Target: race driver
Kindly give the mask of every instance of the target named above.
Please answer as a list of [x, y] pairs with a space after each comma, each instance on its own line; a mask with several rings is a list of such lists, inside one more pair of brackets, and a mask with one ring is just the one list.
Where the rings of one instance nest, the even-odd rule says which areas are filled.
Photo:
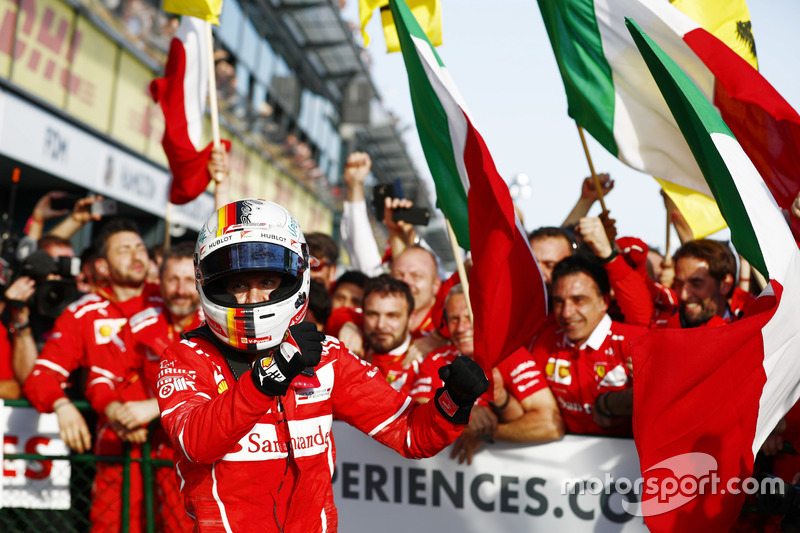
[[337, 518], [331, 483], [335, 461], [335, 448], [331, 432], [332, 417], [345, 421], [409, 458], [431, 457], [453, 441], [464, 428], [474, 401], [488, 388], [488, 381], [478, 366], [467, 358], [460, 358], [444, 369], [444, 384], [433, 401], [421, 406], [388, 385], [376, 367], [360, 360], [335, 339], [317, 332], [313, 324], [301, 323], [308, 304], [310, 258], [301, 228], [287, 210], [268, 201], [246, 199], [226, 205], [209, 218], [200, 231], [195, 251], [196, 279], [207, 324], [184, 335], [185, 339], [163, 352], [157, 388], [162, 421], [178, 452], [175, 466], [188, 511], [201, 531], [336, 532]]

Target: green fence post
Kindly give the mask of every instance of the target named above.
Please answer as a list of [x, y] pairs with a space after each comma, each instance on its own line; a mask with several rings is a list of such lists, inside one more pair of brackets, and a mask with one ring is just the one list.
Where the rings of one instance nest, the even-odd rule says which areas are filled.
[[148, 437], [142, 448], [142, 457], [141, 462], [144, 498], [144, 507], [146, 515], [146, 533], [155, 533], [155, 522], [154, 501], [153, 492], [155, 489], [153, 482], [153, 477], [151, 457], [151, 438], [160, 423], [160, 419], [157, 419], [148, 426]]
[[130, 477], [131, 455], [131, 446], [129, 442], [124, 442], [123, 455], [122, 498], [121, 523], [121, 533], [129, 533], [130, 511]]

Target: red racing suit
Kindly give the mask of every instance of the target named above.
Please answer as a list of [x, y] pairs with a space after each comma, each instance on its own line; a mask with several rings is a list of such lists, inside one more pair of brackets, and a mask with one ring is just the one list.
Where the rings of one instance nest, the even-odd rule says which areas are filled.
[[316, 373], [321, 385], [313, 389], [290, 389], [284, 397], [267, 396], [256, 388], [247, 369], [237, 382], [220, 349], [207, 338], [196, 338], [173, 345], [163, 353], [158, 383], [158, 397], [164, 425], [178, 450], [176, 468], [186, 500], [187, 511], [194, 517], [199, 531], [336, 532], [338, 523], [331, 482], [336, 457], [331, 428], [333, 417], [346, 422], [409, 458], [429, 457], [437, 453], [457, 438], [464, 428], [444, 418], [432, 402], [421, 406], [390, 387], [376, 368], [353, 355], [335, 338], [327, 337]]
[[606, 428], [599, 425], [594, 421], [592, 413], [595, 400], [600, 394], [632, 387], [631, 373], [622, 355], [622, 349], [625, 342], [646, 332], [648, 328], [613, 322], [606, 314], [584, 344], [580, 346], [573, 345], [557, 325], [544, 330], [533, 347], [533, 356], [539, 370], [544, 369], [544, 375], [559, 406], [567, 432], [579, 434], [596, 434], [631, 435], [631, 424]]

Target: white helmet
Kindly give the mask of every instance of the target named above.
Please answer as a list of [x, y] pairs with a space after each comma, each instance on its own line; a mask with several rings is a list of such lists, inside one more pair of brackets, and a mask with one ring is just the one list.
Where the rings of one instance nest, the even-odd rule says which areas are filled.
[[[244, 351], [257, 351], [274, 347], [280, 343], [288, 327], [302, 321], [307, 310], [310, 281], [308, 248], [299, 224], [286, 209], [272, 202], [255, 199], [246, 199], [231, 203], [221, 208], [208, 219], [200, 230], [194, 253], [195, 272], [201, 304], [209, 327], [220, 340], [233, 348]], [[249, 304], [238, 304], [235, 298], [225, 290], [223, 280], [227, 275], [246, 271], [268, 271], [281, 273], [283, 278], [279, 287], [272, 292], [269, 301]]]

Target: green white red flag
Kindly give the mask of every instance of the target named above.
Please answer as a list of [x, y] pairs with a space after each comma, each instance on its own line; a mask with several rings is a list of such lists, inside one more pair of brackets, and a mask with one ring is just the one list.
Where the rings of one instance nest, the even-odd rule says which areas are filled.
[[[724, 326], [653, 331], [631, 342], [634, 372], [634, 434], [645, 486], [657, 489], [644, 492], [637, 514], [642, 515], [651, 531], [728, 531], [741, 510], [747, 486], [740, 483], [752, 474], [754, 456], [775, 425], [800, 397], [800, 365], [796, 364], [800, 348], [800, 253], [778, 206], [754, 166], [707, 97], [660, 47], [629, 19], [630, 32], [708, 184], [730, 228], [737, 251], [770, 279], [770, 284], [745, 318]], [[671, 494], [663, 489], [677, 481], [681, 490]], [[704, 477], [713, 482], [701, 490]]]
[[[207, 166], [211, 153], [212, 143], [200, 151], [203, 127], [203, 119], [208, 91], [208, 48], [205, 42], [205, 21], [189, 16], [183, 16], [171, 44], [163, 78], [158, 78], [151, 83], [150, 90], [154, 101], [160, 104], [165, 117], [165, 130], [162, 143], [172, 175], [169, 198], [172, 204], [184, 204], [194, 199], [205, 191], [211, 178]], [[230, 141], [222, 141], [229, 151]]]
[[528, 243], [524, 230], [516, 217], [507, 185], [499, 175], [484, 141], [474, 126], [462, 98], [442, 61], [403, 0], [390, 0], [390, 6], [395, 22], [408, 75], [412, 102], [421, 143], [436, 186], [439, 207], [450, 221], [462, 247], [471, 247], [473, 262], [470, 278], [470, 298], [473, 306], [475, 358], [487, 373], [502, 359], [521, 346], [527, 347], [543, 322], [547, 313], [544, 283]]
[[568, 113], [611, 153], [630, 166], [666, 181], [712, 196], [700, 170], [624, 25], [623, 17], [633, 18], [686, 73], [707, 100], [714, 103], [769, 187], [781, 207], [788, 208], [800, 189], [800, 116], [751, 65], [692, 19], [665, 0], [538, 0], [565, 87], [568, 101]]

